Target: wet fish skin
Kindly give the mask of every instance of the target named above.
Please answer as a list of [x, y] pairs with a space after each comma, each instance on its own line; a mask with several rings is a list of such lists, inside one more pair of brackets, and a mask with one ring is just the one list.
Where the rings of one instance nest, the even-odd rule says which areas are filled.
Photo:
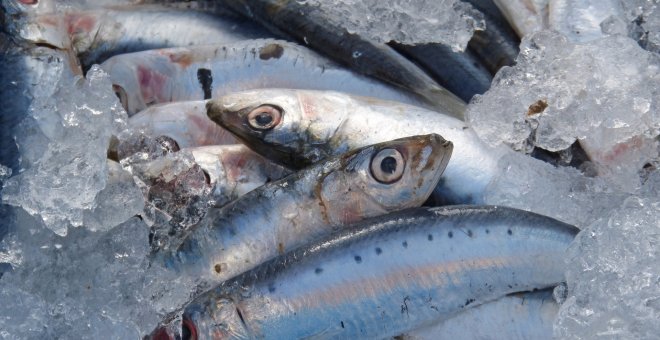
[[233, 92], [257, 88], [273, 87], [282, 88], [305, 88], [323, 90], [337, 90], [355, 94], [372, 96], [415, 104], [423, 103], [420, 99], [377, 81], [357, 74], [348, 70], [302, 46], [287, 41], [268, 39], [258, 39], [224, 45], [213, 45], [148, 51], [121, 55], [109, 59], [100, 66], [110, 74], [113, 83], [124, 93], [127, 112], [131, 115], [153, 104], [175, 101], [209, 99]]
[[[451, 154], [452, 145], [436, 134], [407, 138], [366, 147], [312, 166], [281, 180], [269, 183], [249, 193], [219, 209], [211, 209], [204, 218], [192, 231], [177, 250], [165, 259], [167, 266], [199, 279], [200, 290], [212, 283], [220, 283], [288, 250], [302, 245], [315, 238], [331, 232], [340, 225], [395, 210], [421, 205], [431, 193]], [[397, 149], [405, 161], [402, 176], [399, 180], [389, 184], [379, 182], [374, 178], [370, 169], [372, 159], [379, 151]]]
[[319, 8], [294, 0], [223, 0], [222, 3], [237, 12], [255, 20], [279, 35], [310, 47], [357, 72], [374, 77], [422, 96], [430, 104], [438, 111], [463, 119], [464, 103], [457, 97], [439, 85], [419, 68], [385, 44], [376, 43], [350, 33], [344, 28], [333, 23]]
[[402, 54], [415, 62], [432, 76], [439, 84], [455, 94], [465, 102], [469, 102], [472, 97], [476, 94], [484, 94], [488, 89], [492, 81], [492, 76], [471, 51], [457, 52], [452, 51], [450, 47], [440, 44], [423, 44], [410, 46], [394, 43], [388, 44]]
[[450, 317], [456, 313], [499, 298], [513, 292], [551, 287], [563, 281], [565, 267], [563, 255], [578, 231], [575, 227], [540, 215], [509, 208], [490, 206], [456, 206], [436, 208], [416, 208], [371, 219], [286, 254], [226, 282], [197, 298], [185, 308], [183, 317], [187, 327], [200, 337], [212, 339], [243, 338], [287, 339], [312, 337], [371, 338], [393, 336]]
[[448, 319], [442, 321], [435, 325], [411, 331], [394, 339], [407, 340], [432, 340], [444, 338], [458, 340], [488, 340], [494, 337], [511, 340], [525, 340], [529, 339], [544, 340], [553, 340], [553, 325], [559, 310], [559, 306], [553, 298], [551, 288], [537, 292], [525, 292], [508, 295], [497, 300], [463, 311]]
[[152, 106], [129, 118], [129, 124], [132, 128], [141, 130], [152, 137], [165, 136], [169, 137], [175, 140], [180, 148], [211, 145], [221, 145], [236, 144], [240, 143], [232, 134], [209, 119], [206, 113], [206, 101], [187, 101], [183, 102], [175, 102]]
[[[366, 145], [423, 133], [437, 133], [453, 143], [455, 150], [433, 196], [442, 199], [437, 203], [470, 204], [482, 204], [484, 199], [483, 194], [486, 187], [499, 168], [497, 162], [507, 149], [501, 148], [492, 148], [486, 145], [460, 120], [422, 108], [371, 98], [352, 96], [335, 92], [276, 89], [264, 89], [231, 94], [209, 102], [207, 109], [210, 118], [233, 133], [257, 152], [290, 168], [300, 168], [331, 156]], [[246, 124], [246, 115], [254, 108], [264, 104], [269, 104], [282, 108], [284, 113], [281, 122], [271, 130], [264, 132], [255, 131]]]
[[[23, 18], [16, 30], [25, 38], [34, 42], [45, 43], [61, 49], [70, 49], [76, 51], [85, 69], [95, 63], [100, 63], [115, 55], [159, 48], [195, 45], [230, 43], [250, 39], [271, 37], [272, 35], [258, 25], [232, 14], [212, 15], [200, 12], [162, 8], [158, 6], [121, 6], [112, 8], [70, 9]], [[28, 26], [29, 30], [19, 29]]]
[[272, 181], [278, 180], [291, 174], [291, 170], [271, 162], [251, 150], [247, 146], [240, 144], [233, 145], [217, 145], [201, 146], [184, 149], [191, 152], [196, 162], [209, 176], [213, 190], [214, 206], [219, 207], [230, 202], [263, 185]]

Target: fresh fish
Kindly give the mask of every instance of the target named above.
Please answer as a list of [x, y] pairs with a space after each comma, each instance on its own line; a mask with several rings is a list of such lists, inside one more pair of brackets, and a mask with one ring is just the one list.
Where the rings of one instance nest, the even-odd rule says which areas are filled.
[[502, 13], [506, 18], [518, 35], [520, 37], [539, 31], [548, 26], [549, 12], [549, 4], [552, 0], [493, 0]]
[[339, 225], [400, 209], [421, 205], [430, 194], [451, 155], [452, 145], [437, 135], [426, 135], [407, 138], [366, 147], [312, 166], [281, 180], [270, 183], [245, 195], [220, 209], [211, 209], [201, 222], [197, 224], [174, 254], [166, 259], [167, 266], [199, 279], [199, 289], [208, 288], [208, 284], [222, 282], [286, 251], [300, 246], [315, 238], [331, 232]]
[[[197, 298], [184, 309], [182, 330], [196, 339], [258, 338], [271, 339], [333, 338], [373, 338], [393, 336], [451, 317], [457, 313], [515, 292], [552, 287], [564, 280], [565, 252], [579, 230], [575, 227], [541, 215], [514, 209], [494, 206], [456, 206], [436, 208], [417, 208], [374, 218], [295, 250], [223, 283]], [[174, 338], [174, 330], [166, 327], [154, 331], [154, 338]]]
[[221, 206], [244, 195], [249, 192], [265, 184], [282, 178], [293, 173], [284, 167], [275, 164], [252, 151], [246, 145], [238, 144], [236, 145], [217, 145], [197, 147], [182, 150], [191, 152], [197, 164], [209, 175], [210, 183], [214, 187], [213, 196], [216, 206]]
[[520, 39], [516, 34], [493, 0], [465, 0], [484, 15], [486, 26], [486, 30], [477, 30], [468, 44], [468, 50], [476, 55], [478, 59], [490, 72], [493, 76], [502, 66], [512, 66], [519, 52]]
[[452, 93], [443, 88], [418, 67], [385, 44], [376, 43], [360, 36], [349, 32], [334, 19], [328, 17], [326, 12], [316, 6], [312, 6], [301, 0], [229, 0], [215, 1], [203, 0], [198, 2], [203, 4], [204, 9], [208, 11], [231, 9], [262, 24], [281, 37], [303, 44], [340, 63], [349, 67], [356, 72], [376, 78], [422, 96], [434, 109], [463, 119], [464, 103]]
[[553, 340], [553, 324], [557, 316], [559, 306], [553, 298], [551, 289], [537, 292], [530, 292], [511, 294], [491, 302], [463, 311], [448, 319], [442, 321], [435, 325], [411, 331], [403, 335], [395, 338], [402, 340], [430, 340], [443, 339], [466, 340], [489, 340], [495, 338], [514, 340], [526, 340], [530, 339], [543, 340]]
[[[431, 133], [438, 133], [454, 144], [455, 151], [434, 195], [443, 199], [440, 203], [483, 203], [483, 192], [498, 169], [497, 161], [505, 152], [504, 148], [493, 149], [487, 146], [460, 120], [425, 109], [398, 103], [331, 92], [275, 89], [267, 89], [231, 94], [209, 102], [208, 114], [211, 119], [234, 133], [254, 150], [268, 158], [292, 168], [298, 168], [362, 146], [413, 135]], [[254, 129], [248, 122], [248, 115], [261, 107], [276, 108], [281, 118], [276, 125], [267, 130]]]
[[471, 51], [455, 52], [449, 47], [442, 44], [423, 44], [410, 46], [394, 43], [390, 43], [391, 46], [408, 58], [414, 61], [434, 78], [439, 84], [455, 94], [464, 101], [469, 102], [472, 97], [476, 94], [482, 94], [486, 92], [490, 86], [492, 80], [492, 76]]
[[420, 103], [420, 100], [408, 94], [347, 70], [304, 47], [286, 41], [266, 39], [245, 41], [227, 45], [215, 45], [147, 51], [117, 56], [109, 59], [100, 66], [110, 74], [118, 95], [130, 115], [140, 111], [153, 104], [176, 101], [209, 99], [233, 92], [258, 88], [274, 87], [279, 88], [303, 88], [323, 90], [333, 90], [411, 103]]
[[144, 133], [153, 137], [164, 136], [170, 137], [177, 143], [180, 148], [185, 148], [198, 146], [235, 144], [240, 143], [232, 134], [209, 119], [206, 113], [206, 101], [189, 101], [185, 102], [175, 102], [152, 106], [129, 118], [129, 125], [135, 129], [142, 130]]
[[83, 10], [72, 9], [22, 18], [17, 28], [18, 34], [30, 41], [49, 45], [61, 49], [69, 49], [76, 52], [84, 66], [88, 67], [95, 63], [100, 63], [112, 56], [119, 54], [161, 48], [208, 44], [222, 44], [257, 38], [266, 38], [272, 35], [256, 24], [233, 15], [212, 15], [195, 11], [188, 11], [146, 6], [128, 6], [123, 7]]

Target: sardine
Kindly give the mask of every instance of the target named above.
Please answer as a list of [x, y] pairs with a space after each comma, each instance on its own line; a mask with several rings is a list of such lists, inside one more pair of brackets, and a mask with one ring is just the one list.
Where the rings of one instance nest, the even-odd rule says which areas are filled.
[[130, 6], [110, 9], [70, 10], [22, 18], [16, 33], [33, 42], [51, 45], [60, 49], [69, 49], [75, 51], [84, 66], [88, 67], [95, 63], [101, 63], [110, 57], [119, 54], [161, 48], [208, 44], [220, 44], [237, 42], [248, 39], [267, 38], [273, 36], [253, 22], [231, 15], [214, 15], [193, 11], [188, 11], [146, 6]]
[[213, 196], [216, 206], [221, 206], [244, 195], [249, 192], [265, 184], [283, 178], [293, 172], [264, 158], [251, 150], [246, 145], [238, 144], [236, 145], [215, 145], [190, 148], [181, 150], [191, 152], [196, 162], [209, 176], [211, 185], [214, 187]]
[[300, 45], [280, 40], [263, 39], [246, 41], [227, 45], [214, 45], [147, 51], [117, 56], [109, 59], [101, 65], [111, 76], [115, 89], [130, 115], [140, 111], [153, 104], [176, 101], [209, 99], [233, 92], [258, 88], [298, 88], [324, 90], [335, 90], [350, 93], [400, 101], [419, 105], [420, 100], [406, 93], [345, 69], [325, 58]]
[[394, 339], [407, 340], [431, 340], [442, 339], [465, 340], [487, 340], [495, 338], [511, 340], [553, 340], [553, 324], [557, 316], [559, 308], [552, 295], [552, 290], [547, 289], [542, 291], [511, 294], [494, 301], [463, 311], [448, 319], [431, 326], [411, 331]]
[[162, 136], [167, 136], [175, 140], [180, 148], [184, 148], [209, 145], [219, 145], [236, 144], [240, 142], [228, 131], [209, 119], [206, 113], [206, 101], [188, 101], [186, 102], [175, 102], [152, 106], [129, 118], [129, 125], [136, 129], [142, 130], [144, 133], [153, 137]]
[[[385, 44], [378, 43], [349, 32], [334, 18], [328, 17], [328, 13], [321, 8], [307, 4], [299, 0], [203, 0], [198, 2], [203, 4], [204, 9], [212, 12], [229, 8], [262, 24], [280, 37], [295, 41], [311, 48], [339, 63], [350, 67], [353, 71], [376, 78], [421, 96], [436, 110], [455, 116], [462, 119], [465, 108], [464, 102], [438, 84], [416, 65]], [[163, 0], [151, 0], [148, 2], [160, 2]]]
[[[378, 338], [393, 336], [449, 318], [457, 313], [515, 292], [552, 287], [564, 280], [565, 264], [563, 258], [568, 247], [579, 230], [575, 227], [541, 215], [510, 208], [491, 206], [456, 206], [436, 208], [417, 208], [374, 218], [295, 250], [223, 283], [197, 298], [184, 309], [182, 330], [198, 339], [227, 339]], [[155, 330], [154, 335], [172, 337], [175, 331], [166, 327]]]
[[[460, 120], [425, 109], [398, 103], [331, 92], [274, 89], [268, 89], [231, 94], [210, 102], [208, 106], [208, 114], [210, 118], [235, 134], [257, 152], [275, 161], [293, 168], [299, 168], [323, 159], [362, 146], [418, 134], [437, 133], [453, 143], [455, 150], [433, 196], [442, 197], [441, 203], [483, 203], [483, 192], [498, 169], [497, 162], [506, 150], [502, 148], [494, 149], [481, 142], [477, 135]], [[277, 125], [266, 131], [254, 129], [247, 121], [249, 113], [261, 106], [277, 108], [282, 117]]]
[[312, 166], [281, 180], [269, 183], [260, 188], [250, 192], [220, 209], [211, 209], [201, 222], [197, 224], [174, 254], [165, 259], [167, 266], [198, 279], [200, 289], [207, 288], [209, 284], [220, 283], [286, 251], [300, 246], [315, 238], [331, 232], [339, 225], [400, 209], [421, 205], [430, 194], [451, 155], [452, 144], [436, 134], [402, 139], [366, 147]]

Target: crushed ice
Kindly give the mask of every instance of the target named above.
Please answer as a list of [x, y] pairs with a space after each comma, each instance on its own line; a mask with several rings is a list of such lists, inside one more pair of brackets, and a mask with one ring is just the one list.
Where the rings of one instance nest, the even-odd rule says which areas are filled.
[[378, 42], [386, 43], [390, 41], [395, 41], [403, 44], [412, 45], [427, 43], [441, 43], [450, 47], [455, 51], [463, 51], [475, 30], [485, 30], [483, 15], [469, 4], [456, 0], [417, 0], [411, 1], [399, 0], [389, 1], [367, 0], [348, 0], [332, 1], [308, 0], [300, 3], [316, 7], [330, 18], [337, 18], [337, 25], [346, 28], [349, 33], [358, 34]]

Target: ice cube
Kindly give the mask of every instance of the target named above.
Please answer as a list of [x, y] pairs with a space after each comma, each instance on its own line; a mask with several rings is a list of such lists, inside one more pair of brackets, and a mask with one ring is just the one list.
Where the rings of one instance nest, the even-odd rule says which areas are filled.
[[[455, 51], [463, 51], [475, 30], [485, 30], [483, 15], [469, 4], [456, 0], [446, 0], [438, 1], [424, 0], [406, 1], [398, 0], [388, 1], [366, 0], [351, 0], [331, 1], [309, 0], [304, 3], [308, 6], [315, 6], [329, 18], [333, 18], [338, 26], [343, 27], [350, 33], [358, 34], [374, 41], [385, 43], [392, 41], [410, 45], [426, 43], [441, 43], [450, 47]], [[359, 57], [358, 51], [355, 57]]]
[[561, 307], [554, 331], [556, 337], [563, 339], [607, 338], [626, 339], [654, 339], [660, 332], [660, 260], [658, 251], [660, 243], [660, 202], [657, 195], [650, 197], [631, 197], [619, 208], [614, 210], [582, 231], [569, 249], [568, 262], [570, 267], [567, 276], [569, 295], [567, 301]]
[[642, 49], [632, 39], [622, 36], [611, 36], [581, 44], [573, 43], [557, 32], [541, 31], [523, 40], [516, 66], [502, 69], [496, 76], [490, 90], [471, 101], [466, 116], [468, 122], [482, 139], [493, 145], [504, 143], [516, 150], [531, 153], [535, 147], [554, 152], [565, 150], [578, 141], [596, 167], [598, 174], [609, 178], [621, 188], [634, 188], [640, 185], [638, 174], [643, 165], [658, 159], [657, 139], [660, 129], [660, 56]]
[[96, 195], [105, 187], [107, 174], [106, 152], [111, 136], [119, 131], [126, 124], [127, 116], [111, 89], [111, 83], [108, 76], [96, 66], [87, 73], [87, 79], [75, 78], [73, 82], [68, 78], [63, 78], [53, 95], [37, 96], [30, 107], [30, 116], [15, 134], [29, 136], [19, 140], [22, 154], [26, 155], [25, 170], [5, 182], [3, 192], [3, 199], [5, 203], [21, 207], [32, 214], [40, 216], [48, 227], [59, 235], [66, 235], [68, 226], [82, 226], [84, 211], [94, 209]]

